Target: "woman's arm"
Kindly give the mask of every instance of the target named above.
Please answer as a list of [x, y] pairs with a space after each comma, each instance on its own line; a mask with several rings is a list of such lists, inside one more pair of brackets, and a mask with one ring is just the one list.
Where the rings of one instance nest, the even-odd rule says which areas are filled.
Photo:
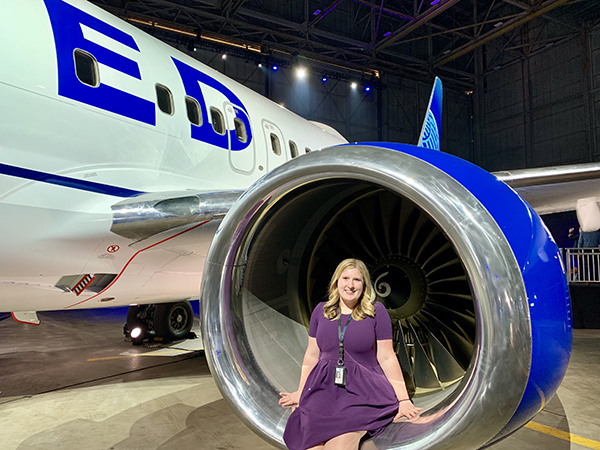
[[405, 416], [408, 420], [418, 418], [423, 408], [416, 408], [410, 401], [400, 366], [393, 348], [393, 341], [390, 339], [377, 341], [377, 359], [386, 377], [392, 386], [399, 402], [399, 411], [393, 421], [397, 421]]
[[279, 404], [285, 407], [295, 406], [299, 403], [299, 399], [309, 374], [317, 363], [319, 358], [320, 351], [315, 337], [309, 337], [308, 345], [303, 360], [300, 381], [299, 386], [297, 391], [291, 393], [281, 392], [280, 397]]

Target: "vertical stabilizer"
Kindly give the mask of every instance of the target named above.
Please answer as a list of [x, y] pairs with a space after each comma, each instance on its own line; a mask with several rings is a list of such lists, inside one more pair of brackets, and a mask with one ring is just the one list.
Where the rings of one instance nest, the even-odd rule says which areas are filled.
[[442, 109], [443, 89], [441, 80], [437, 77], [436, 77], [429, 101], [428, 108], [417, 145], [431, 149], [440, 150], [442, 117]]

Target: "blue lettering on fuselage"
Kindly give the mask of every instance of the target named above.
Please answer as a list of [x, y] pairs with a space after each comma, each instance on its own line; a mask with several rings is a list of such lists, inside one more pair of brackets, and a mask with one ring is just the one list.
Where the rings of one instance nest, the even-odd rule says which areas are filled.
[[[92, 55], [100, 64], [139, 80], [143, 80], [138, 62], [85, 38], [82, 27], [87, 27], [135, 51], [141, 52], [133, 36], [61, 0], [44, 0], [49, 16], [54, 36], [57, 59], [58, 81], [58, 95], [151, 125], [156, 127], [156, 103], [100, 82], [99, 86], [94, 87], [84, 83], [77, 77], [74, 55], [75, 50], [79, 49]], [[228, 88], [218, 81], [195, 68], [176, 59], [172, 58], [181, 78], [186, 94], [196, 99], [200, 106], [203, 119], [209, 117], [206, 104], [200, 83], [210, 87], [221, 93], [234, 107], [236, 118], [244, 123], [247, 135], [244, 143], [238, 138], [234, 130], [229, 130], [223, 135], [217, 133], [208, 119], [199, 126], [191, 124], [190, 133], [192, 139], [210, 144], [225, 149], [237, 151], [247, 149], [253, 139], [247, 110], [238, 97]]]
[[[200, 84], [201, 83], [213, 88], [223, 94], [227, 99], [231, 103], [235, 106], [234, 110], [237, 118], [243, 122], [247, 133], [247, 137], [246, 142], [241, 142], [237, 137], [235, 130], [228, 130], [229, 138], [227, 134], [221, 135], [214, 130], [210, 121], [205, 119], [200, 126], [191, 125], [191, 138], [224, 148], [228, 148], [228, 138], [231, 144], [231, 150], [237, 151], [242, 150], [248, 147], [252, 138], [250, 123], [249, 124], [247, 110], [237, 96], [228, 88], [218, 81], [195, 68], [184, 63], [175, 58], [171, 58], [178, 70], [184, 86], [187, 95], [196, 99], [200, 105], [202, 117], [208, 118], [206, 103]], [[240, 113], [241, 109], [245, 113]]]
[[81, 102], [152, 125], [156, 124], [155, 103], [102, 83], [97, 88], [83, 83], [77, 78], [74, 59], [74, 50], [80, 49], [92, 55], [99, 63], [135, 78], [141, 80], [141, 75], [138, 63], [126, 57], [86, 39], [83, 34], [82, 25], [86, 26], [134, 50], [140, 52], [132, 36], [95, 17], [68, 4], [61, 0], [44, 0], [48, 11], [53, 31], [56, 49], [58, 73], [58, 94], [65, 97]]

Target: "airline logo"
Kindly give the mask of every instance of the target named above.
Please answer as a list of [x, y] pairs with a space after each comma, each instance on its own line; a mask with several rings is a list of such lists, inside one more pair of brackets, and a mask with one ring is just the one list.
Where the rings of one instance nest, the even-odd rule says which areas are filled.
[[[58, 95], [102, 109], [156, 127], [156, 103], [113, 86], [100, 80], [97, 86], [84, 83], [77, 77], [75, 52], [79, 51], [91, 56], [99, 64], [141, 82], [144, 71], [139, 62], [135, 60], [135, 55], [140, 55], [141, 51], [133, 36], [116, 27], [61, 0], [44, 0], [49, 16], [54, 36], [57, 60], [58, 82]], [[222, 148], [237, 151], [247, 149], [253, 140], [247, 110], [238, 97], [228, 88], [220, 82], [197, 69], [172, 57], [172, 62], [179, 75], [186, 94], [198, 101], [204, 121], [200, 125], [190, 124], [190, 138]], [[224, 120], [225, 132], [217, 132], [211, 122], [202, 90], [203, 85], [218, 91], [226, 101], [232, 104], [235, 117], [228, 117]], [[119, 44], [127, 50], [129, 57], [97, 42], [107, 38]], [[244, 129], [244, 135], [242, 140], [233, 124], [237, 121], [239, 125], [238, 129]], [[101, 40], [89, 38], [90, 36], [100, 36]]]
[[440, 150], [440, 145], [439, 128], [434, 115], [429, 109], [427, 112], [427, 118], [421, 145], [426, 148], [436, 150]]

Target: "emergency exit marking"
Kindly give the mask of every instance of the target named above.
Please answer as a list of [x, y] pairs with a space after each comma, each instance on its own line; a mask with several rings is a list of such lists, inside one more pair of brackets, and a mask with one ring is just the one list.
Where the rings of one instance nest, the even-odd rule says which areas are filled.
[[117, 245], [112, 245], [108, 247], [107, 248], [107, 252], [112, 253], [118, 252], [117, 251], [121, 248]]

